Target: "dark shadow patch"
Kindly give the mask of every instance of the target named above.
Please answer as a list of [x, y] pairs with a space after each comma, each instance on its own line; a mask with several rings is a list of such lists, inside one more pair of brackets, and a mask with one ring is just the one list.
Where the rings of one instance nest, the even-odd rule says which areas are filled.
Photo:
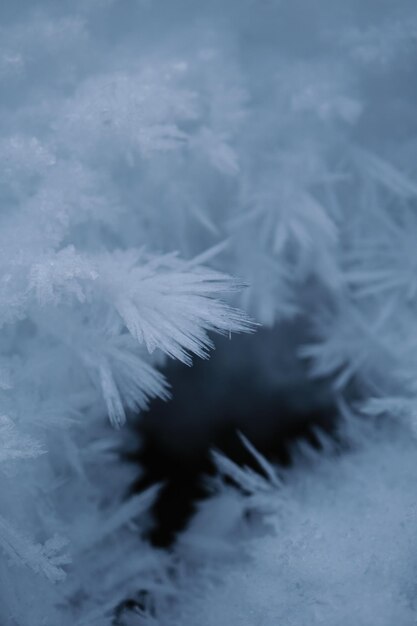
[[155, 401], [139, 422], [138, 436], [141, 443], [138, 452], [129, 455], [129, 460], [139, 463], [143, 471], [141, 476], [132, 487], [133, 492], [139, 492], [156, 483], [162, 483], [162, 488], [152, 510], [153, 522], [149, 531], [149, 540], [154, 546], [169, 547], [174, 543], [178, 533], [185, 529], [199, 502], [209, 495], [203, 477], [214, 475], [215, 469], [211, 456], [211, 449], [217, 449], [241, 466], [245, 465], [261, 473], [262, 469], [240, 440], [237, 432], [242, 432], [268, 460], [286, 467], [291, 465], [291, 448], [296, 441], [303, 440], [320, 450], [320, 441], [315, 433], [318, 428], [330, 435], [335, 431], [337, 408], [328, 380], [312, 381], [308, 376], [305, 362], [300, 361], [296, 355], [297, 348], [305, 338], [304, 328], [293, 322], [273, 331], [260, 331], [256, 335], [234, 337], [232, 341], [225, 339], [216, 342], [216, 349], [209, 361], [197, 361], [191, 369], [171, 362], [165, 372], [173, 388], [173, 398], [171, 402]]

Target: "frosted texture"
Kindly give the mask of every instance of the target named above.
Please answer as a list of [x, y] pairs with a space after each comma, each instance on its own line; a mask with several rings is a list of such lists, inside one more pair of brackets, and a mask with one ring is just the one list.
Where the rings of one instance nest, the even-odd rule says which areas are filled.
[[[361, 389], [361, 410], [372, 425], [382, 414], [398, 421], [398, 433], [415, 431], [417, 363], [416, 130], [416, 7], [413, 0], [211, 0], [117, 0], [5, 1], [0, 10], [0, 624], [7, 626], [113, 626], [118, 621], [174, 623], [185, 605], [181, 625], [251, 623], [411, 624], [415, 572], [412, 440], [406, 435], [356, 435], [362, 446], [356, 458], [322, 460], [310, 471], [297, 471], [283, 492], [290, 503], [280, 527], [280, 496], [270, 495], [277, 535], [255, 542], [256, 566], [231, 571], [227, 585], [200, 600], [197, 591], [184, 600], [168, 556], [151, 549], [140, 537], [155, 490], [126, 499], [132, 468], [119, 461], [127, 434], [118, 428], [143, 410], [155, 395], [168, 399], [170, 391], [161, 369], [167, 357], [190, 363], [192, 356], [207, 357], [214, 335], [255, 330], [250, 318], [269, 327], [302, 313], [314, 338], [298, 355], [308, 360], [312, 376], [328, 376], [341, 398], [353, 381]], [[160, 600], [160, 608], [115, 618], [116, 606], [144, 589]], [[235, 516], [226, 495], [220, 510], [212, 500], [213, 516], [227, 526]], [[337, 569], [336, 557], [352, 558], [350, 568]], [[168, 595], [178, 599], [178, 607], [164, 614]], [[386, 580], [387, 596], [381, 598], [378, 577]], [[320, 551], [327, 537], [331, 547], [328, 557]], [[264, 488], [253, 475], [254, 495]], [[178, 558], [188, 567], [186, 549]]]
[[[416, 440], [410, 440], [408, 433], [383, 423], [379, 428], [365, 428], [356, 423], [354, 439], [349, 438], [354, 449], [335, 457], [329, 449], [327, 455], [306, 457], [301, 453], [297, 460], [297, 468], [283, 475], [283, 484], [256, 484], [249, 475], [240, 477], [239, 482], [251, 496], [246, 498], [225, 487], [215, 500], [204, 507], [182, 540], [181, 549], [194, 572], [182, 580], [176, 610], [168, 612], [160, 619], [162, 624], [179, 626], [228, 624], [273, 626], [278, 623], [293, 626], [304, 624], [349, 626], [353, 623], [363, 626], [370, 624], [411, 626], [415, 621], [416, 601], [414, 590], [415, 571], [416, 481]], [[222, 471], [236, 478], [236, 470], [221, 462]], [[256, 512], [261, 512], [268, 525], [263, 527], [256, 520]], [[201, 565], [196, 583], [195, 561]]]

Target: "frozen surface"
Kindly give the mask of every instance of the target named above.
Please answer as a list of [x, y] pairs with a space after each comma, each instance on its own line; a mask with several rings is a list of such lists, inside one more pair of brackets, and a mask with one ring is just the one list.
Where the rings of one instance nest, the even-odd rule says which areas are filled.
[[[153, 397], [169, 398], [169, 388], [161, 370], [168, 357], [189, 363], [192, 356], [207, 357], [216, 333], [255, 330], [248, 317], [270, 327], [303, 313], [310, 339], [296, 353], [309, 364], [310, 375], [328, 378], [340, 398], [355, 385], [370, 423], [383, 414], [398, 422], [398, 433], [374, 443], [372, 431], [362, 438], [358, 462], [331, 458], [293, 475], [282, 530], [276, 518], [276, 540], [264, 538], [255, 567], [230, 572], [240, 604], [228, 604], [233, 592], [195, 607], [195, 613], [225, 624], [248, 602], [259, 618], [268, 598], [268, 620], [290, 619], [315, 599], [310, 621], [325, 619], [344, 625], [347, 596], [357, 598], [357, 622], [410, 624], [414, 587], [412, 439], [402, 435], [402, 428], [416, 429], [417, 314], [416, 51], [417, 13], [414, 0], [212, 0], [49, 0], [4, 2], [0, 9], [0, 624], [7, 626], [110, 626], [121, 603], [145, 591], [154, 596], [174, 593], [183, 607], [199, 601], [197, 592], [184, 604], [163, 574], [168, 556], [151, 549], [140, 539], [154, 491], [129, 500], [126, 495], [133, 469], [119, 459], [128, 437], [121, 426], [139, 414]], [[340, 553], [353, 567], [338, 570], [317, 535], [320, 525], [329, 537], [331, 555]], [[361, 526], [353, 525], [357, 545], [337, 528], [361, 517]], [[380, 597], [375, 567], [389, 591]], [[285, 360], [285, 348], [277, 341], [276, 358]], [[226, 500], [220, 516], [228, 524]]]
[[[297, 626], [304, 624], [329, 626], [410, 625], [415, 623], [416, 600], [415, 593], [416, 562], [415, 533], [417, 514], [415, 487], [417, 475], [415, 458], [416, 442], [407, 431], [384, 423], [372, 427], [355, 424], [350, 436], [344, 435], [352, 447], [340, 455], [329, 452], [315, 456], [307, 450], [300, 454], [294, 468], [281, 476], [282, 482], [274, 487], [272, 483], [250, 487], [250, 476], [242, 476], [240, 482], [247, 492], [246, 497], [229, 488], [223, 488], [210, 504], [205, 504], [181, 543], [180, 548], [191, 570], [183, 578], [175, 605], [161, 614], [160, 621], [165, 626], [208, 626], [227, 625]], [[233, 475], [230, 467], [221, 465], [226, 474]]]

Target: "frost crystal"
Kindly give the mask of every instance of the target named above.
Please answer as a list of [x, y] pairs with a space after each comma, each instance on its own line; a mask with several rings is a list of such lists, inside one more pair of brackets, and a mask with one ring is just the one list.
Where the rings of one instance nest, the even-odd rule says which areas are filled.
[[[402, 429], [414, 436], [417, 401], [417, 252], [416, 87], [416, 9], [413, 0], [311, 0], [211, 0], [136, 0], [42, 0], [36, 3], [3, 3], [0, 10], [0, 623], [5, 626], [124, 626], [128, 624], [254, 624], [410, 624], [416, 564], [413, 554], [413, 446]], [[361, 447], [357, 457], [327, 458], [297, 472], [285, 487], [247, 439], [244, 444], [258, 462], [263, 478], [223, 456], [215, 456], [219, 473], [244, 488], [256, 519], [272, 507], [276, 535], [260, 538], [252, 527], [246, 529], [258, 554], [253, 570], [232, 568], [229, 582], [205, 603], [215, 573], [196, 550], [216, 546], [227, 579], [224, 555], [235, 555], [226, 532], [242, 521], [242, 500], [225, 485], [207, 504], [211, 523], [195, 520], [201, 531], [184, 536], [183, 552], [170, 557], [151, 548], [143, 538], [154, 491], [128, 498], [135, 470], [122, 459], [129, 435], [122, 425], [139, 420], [153, 398], [169, 399], [171, 391], [163, 370], [169, 358], [191, 365], [193, 357], [207, 358], [218, 334], [255, 331], [257, 324], [274, 327], [298, 317], [305, 321], [309, 338], [297, 355], [308, 364], [310, 377], [327, 378]], [[372, 425], [392, 418], [394, 445], [371, 429], [362, 438], [360, 423], [349, 414], [353, 400]], [[192, 589], [200, 566], [204, 572], [188, 605], [181, 587], [182, 574]], [[252, 361], [251, 380], [273, 380], [272, 372]], [[276, 345], [276, 356], [285, 364], [285, 345]], [[380, 597], [379, 574], [391, 597]], [[339, 570], [335, 559], [339, 548], [346, 566]], [[355, 514], [363, 517], [363, 530], [354, 525]], [[331, 553], [322, 555], [327, 536]]]

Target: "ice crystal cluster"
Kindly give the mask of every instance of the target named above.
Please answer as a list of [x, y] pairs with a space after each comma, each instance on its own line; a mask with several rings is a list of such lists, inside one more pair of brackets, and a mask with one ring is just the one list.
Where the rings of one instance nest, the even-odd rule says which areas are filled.
[[[92, 0], [4, 0], [0, 9], [0, 623], [5, 626], [276, 625], [413, 625], [416, 620], [417, 549], [416, 538], [417, 292], [417, 9], [414, 0]], [[127, 498], [133, 468], [119, 459], [126, 435], [125, 421], [137, 419], [152, 397], [169, 398], [170, 390], [163, 373], [165, 358], [207, 357], [216, 335], [255, 330], [254, 321], [269, 327], [299, 316], [306, 320], [312, 339], [298, 351], [313, 377], [327, 377], [338, 397], [343, 425], [341, 451], [326, 441], [318, 458], [303, 450], [293, 470], [283, 473], [269, 466], [245, 440], [266, 478], [219, 456], [215, 495], [205, 503], [171, 555], [150, 547], [139, 532], [158, 487]]]

